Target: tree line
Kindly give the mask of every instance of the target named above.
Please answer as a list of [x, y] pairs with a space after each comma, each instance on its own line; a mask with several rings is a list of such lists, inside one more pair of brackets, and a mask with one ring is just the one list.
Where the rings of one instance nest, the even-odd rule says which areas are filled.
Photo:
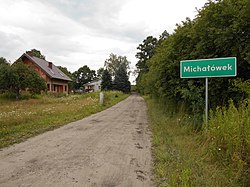
[[129, 81], [129, 66], [130, 62], [128, 61], [126, 56], [122, 56], [111, 53], [108, 59], [106, 59], [104, 63], [104, 67], [99, 68], [96, 73], [96, 71], [95, 70], [91, 70], [86, 64], [82, 67], [81, 67], [76, 71], [72, 73], [67, 70], [67, 68], [63, 67], [59, 67], [61, 71], [62, 71], [72, 79], [72, 82], [70, 83], [70, 87], [72, 90], [76, 90], [83, 89], [83, 85], [92, 81], [100, 79], [102, 80], [101, 85], [101, 90], [118, 90], [123, 92], [126, 93], [130, 92], [130, 89], [131, 85]]
[[180, 103], [185, 103], [190, 112], [197, 114], [203, 113], [204, 107], [204, 95], [205, 83], [204, 79], [180, 79], [180, 60], [202, 59], [226, 57], [237, 57], [237, 78], [209, 78], [209, 105], [211, 109], [217, 106], [227, 105], [229, 98], [237, 102], [249, 96], [246, 87], [249, 88], [250, 70], [250, 0], [211, 0], [206, 3], [202, 9], [198, 10], [196, 17], [192, 21], [188, 18], [180, 24], [179, 23], [174, 31], [171, 35], [165, 30], [159, 38], [149, 36], [137, 47], [138, 51], [136, 55], [138, 61], [136, 65], [138, 76], [136, 81], [138, 89], [141, 93], [148, 94], [163, 101], [172, 101], [176, 107]]
[[[129, 66], [130, 62], [127, 60], [126, 56], [118, 56], [112, 53], [111, 53], [109, 57], [105, 62], [103, 67], [102, 67], [96, 71], [91, 69], [86, 65], [82, 66], [76, 71], [72, 73], [65, 67], [57, 67], [64, 73], [72, 80], [69, 84], [69, 90], [75, 91], [80, 89], [84, 90], [84, 84], [85, 84], [94, 80], [102, 79], [101, 88], [103, 90], [117, 90], [128, 93], [130, 91], [129, 72]], [[21, 62], [20, 59], [11, 65], [4, 57], [0, 57], [0, 93], [9, 92], [15, 94], [17, 99], [20, 98], [21, 90], [25, 90], [31, 93], [32, 95], [41, 93], [41, 91], [46, 91], [47, 87], [46, 86], [45, 80], [40, 77], [35, 71], [35, 70]], [[32, 55], [45, 60], [45, 56], [37, 49], [31, 49]]]

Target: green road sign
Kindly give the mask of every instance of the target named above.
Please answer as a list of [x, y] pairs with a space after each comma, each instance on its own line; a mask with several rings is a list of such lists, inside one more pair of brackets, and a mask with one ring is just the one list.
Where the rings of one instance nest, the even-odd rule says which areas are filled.
[[180, 74], [181, 78], [194, 78], [215, 77], [229, 77], [236, 76], [237, 72], [236, 59], [236, 57], [229, 57], [227, 58], [218, 58], [210, 59], [190, 60], [184, 60], [180, 62]]

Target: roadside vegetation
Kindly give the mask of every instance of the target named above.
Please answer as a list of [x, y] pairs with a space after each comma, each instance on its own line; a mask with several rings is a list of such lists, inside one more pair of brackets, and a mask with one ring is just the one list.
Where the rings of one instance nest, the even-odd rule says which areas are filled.
[[21, 100], [17, 100], [8, 98], [5, 94], [0, 95], [0, 148], [2, 148], [25, 140], [28, 138], [44, 132], [50, 130], [57, 128], [70, 122], [78, 120], [90, 115], [101, 111], [115, 104], [128, 97], [128, 94], [123, 94], [122, 92], [114, 91], [105, 92], [104, 106], [99, 104], [99, 93], [97, 92], [78, 95], [78, 94], [60, 97], [58, 97], [47, 95], [37, 96], [33, 99]]
[[157, 186], [173, 186], [194, 187], [209, 186], [218, 187], [225, 186], [229, 187], [244, 186], [249, 186], [250, 182], [250, 173], [249, 169], [250, 153], [249, 145], [250, 139], [250, 108], [243, 105], [238, 109], [231, 103], [229, 109], [219, 109], [213, 114], [211, 114], [209, 122], [210, 127], [208, 131], [196, 131], [193, 126], [193, 117], [186, 112], [184, 106], [180, 106], [177, 112], [170, 103], [166, 105], [147, 96], [145, 97], [149, 111], [149, 117], [152, 133], [152, 151], [154, 162], [153, 170], [154, 172], [154, 180]]
[[[172, 35], [165, 31], [157, 38], [149, 36], [137, 47], [138, 51], [136, 55], [138, 59], [137, 68], [138, 75], [137, 80], [137, 88], [140, 93], [148, 96], [147, 99], [153, 134], [153, 148], [155, 179], [158, 186], [249, 186], [250, 182], [250, 100], [250, 45], [249, 41], [250, 35], [250, 0], [211, 0], [206, 3], [203, 8], [197, 11], [197, 16], [192, 20], [188, 18], [176, 27]], [[209, 103], [210, 113], [208, 123], [208, 129], [204, 129], [204, 112], [205, 80], [200, 78], [194, 79], [180, 79], [180, 60], [188, 60], [218, 58], [224, 57], [237, 57], [237, 77], [209, 78]]]

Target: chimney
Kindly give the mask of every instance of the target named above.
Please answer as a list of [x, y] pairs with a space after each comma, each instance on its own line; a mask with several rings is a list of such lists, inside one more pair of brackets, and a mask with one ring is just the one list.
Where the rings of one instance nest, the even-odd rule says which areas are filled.
[[33, 55], [32, 51], [26, 51], [26, 55], [27, 54], [32, 57], [33, 57]]
[[52, 62], [48, 62], [48, 66], [51, 70], [52, 68]]

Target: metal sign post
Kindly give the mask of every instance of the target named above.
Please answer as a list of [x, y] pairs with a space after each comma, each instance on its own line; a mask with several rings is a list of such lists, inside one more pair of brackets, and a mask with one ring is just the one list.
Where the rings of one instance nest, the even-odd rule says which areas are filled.
[[206, 76], [205, 81], [205, 121], [206, 125], [205, 129], [207, 130], [208, 126], [208, 79]]
[[180, 77], [183, 78], [205, 78], [205, 118], [206, 130], [208, 127], [208, 77], [233, 77], [237, 75], [237, 70], [236, 57], [228, 57], [226, 58], [218, 58], [210, 59], [190, 60], [184, 60], [180, 62]]

